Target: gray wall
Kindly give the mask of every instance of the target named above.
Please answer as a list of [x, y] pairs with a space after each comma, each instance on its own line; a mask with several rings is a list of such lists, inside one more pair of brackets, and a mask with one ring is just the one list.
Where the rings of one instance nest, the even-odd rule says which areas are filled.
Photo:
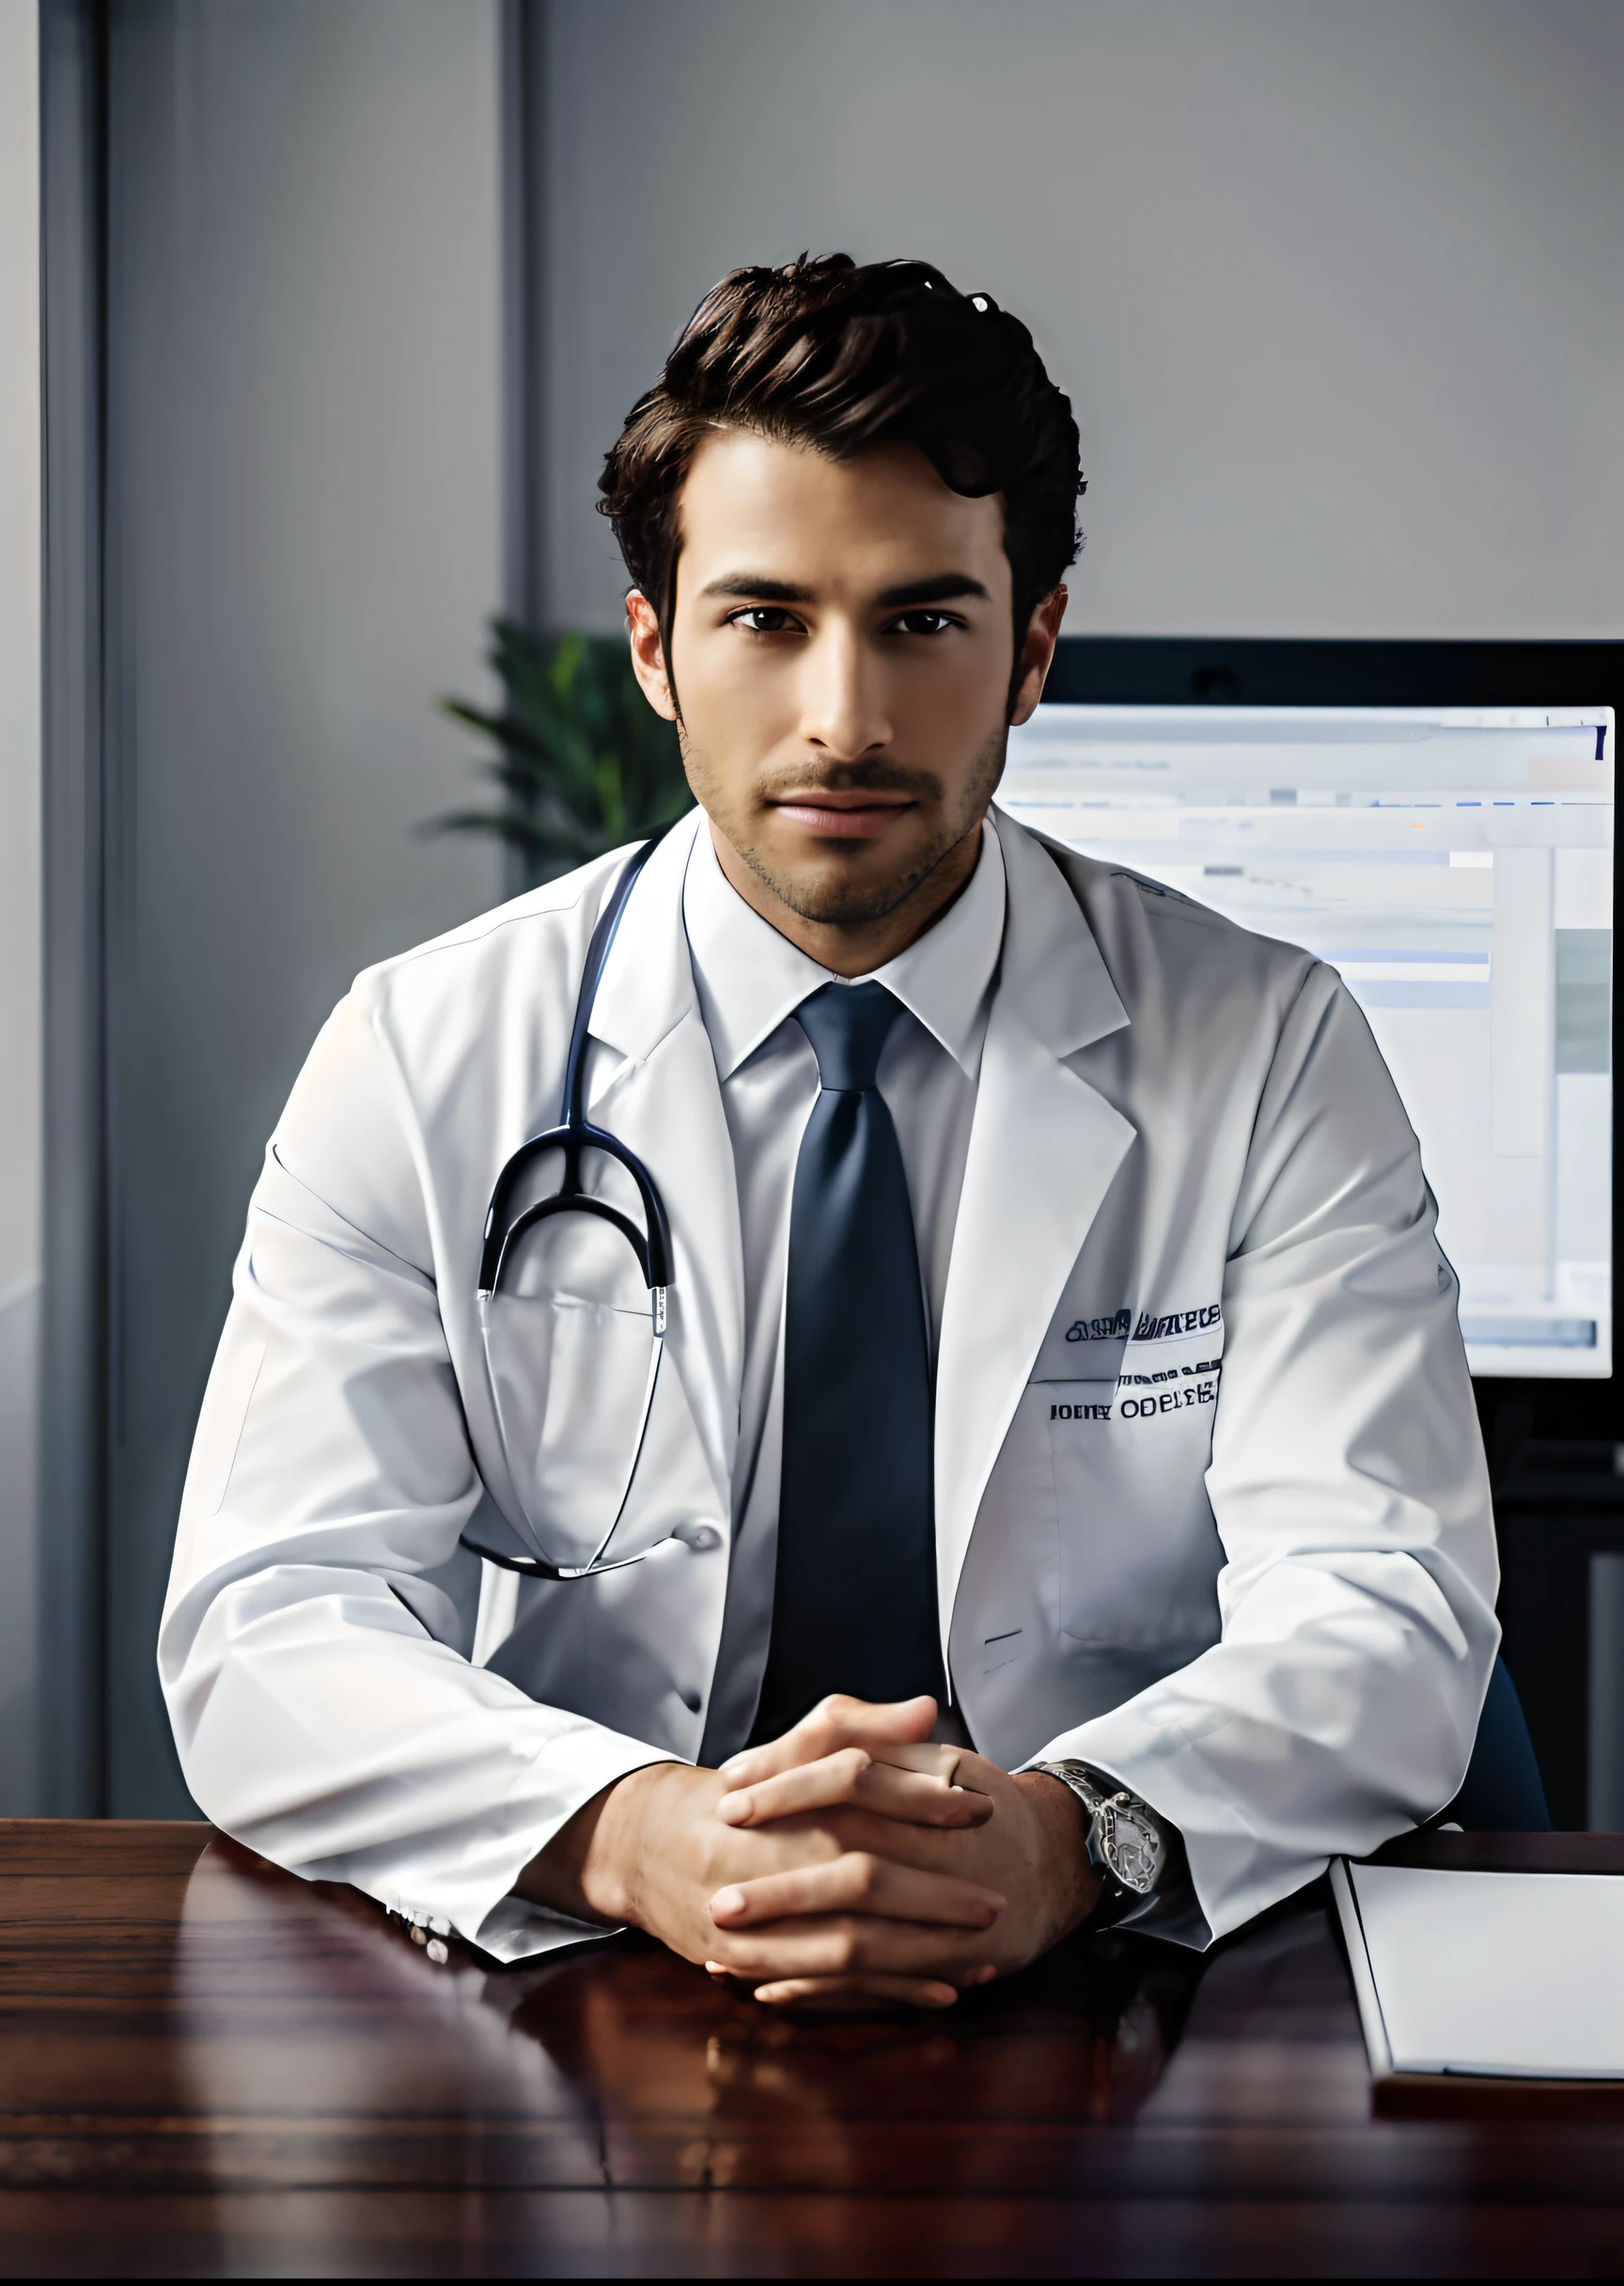
[[0, 0], [0, 1815], [26, 1814], [34, 1808], [36, 1381], [39, 1290], [40, 1053], [40, 716], [39, 230], [36, 0]]
[[483, 844], [414, 838], [414, 825], [467, 795], [472, 748], [433, 710], [437, 694], [482, 688], [482, 629], [501, 592], [499, 75], [497, 0], [148, 0], [112, 11], [110, 295], [110, 763], [119, 858], [111, 907], [113, 1361], [110, 1498], [108, 1805], [117, 1814], [159, 1814], [185, 1807], [152, 1673], [152, 1648], [188, 1445], [265, 1135], [316, 1028], [357, 968], [453, 924], [500, 895], [499, 861]]
[[729, 266], [840, 246], [862, 258], [917, 253], [1022, 313], [1077, 407], [1085, 446], [1087, 556], [1073, 583], [1072, 633], [1589, 636], [1618, 633], [1624, 603], [1617, 539], [1624, 488], [1618, 380], [1624, 349], [1624, 7], [1603, 0], [827, 0], [803, 8], [738, 0], [551, 0], [549, 149], [548, 595], [555, 616], [615, 624], [619, 572], [591, 490], [602, 449], [703, 290]]

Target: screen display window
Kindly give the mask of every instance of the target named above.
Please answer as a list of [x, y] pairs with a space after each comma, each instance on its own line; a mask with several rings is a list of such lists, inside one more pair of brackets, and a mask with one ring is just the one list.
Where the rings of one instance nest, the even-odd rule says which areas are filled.
[[1599, 1377], [1611, 1373], [1611, 1035], [1614, 714], [1612, 708], [1291, 708], [1045, 704], [1012, 735], [1000, 803], [1021, 821], [1088, 854], [1146, 873], [1254, 931], [1298, 945], [1336, 967], [1366, 1013], [1413, 1121], [1439, 1208], [1439, 1239], [1460, 1276], [1461, 1323], [1473, 1372], [1483, 1375]]

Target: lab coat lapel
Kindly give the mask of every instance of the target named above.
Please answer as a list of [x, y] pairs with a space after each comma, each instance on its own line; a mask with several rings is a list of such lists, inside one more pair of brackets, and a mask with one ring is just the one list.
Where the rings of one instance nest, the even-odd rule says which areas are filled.
[[996, 820], [1008, 886], [1005, 942], [984, 1048], [944, 1310], [938, 1356], [934, 1446], [939, 1606], [945, 1659], [957, 1585], [984, 1490], [1068, 1276], [1135, 1129], [1063, 1059], [1129, 1022], [1093, 934], [1054, 860], [1035, 838], [1001, 813]]
[[730, 1489], [737, 1448], [743, 1326], [742, 1255], [733, 1157], [711, 1047], [698, 1007], [682, 914], [683, 882], [698, 818], [674, 827], [649, 861], [627, 905], [597, 996], [590, 1032], [625, 1059], [594, 1075], [588, 1116], [610, 1129], [647, 1163], [662, 1191], [672, 1228], [674, 1257], [668, 1342], [694, 1415], [725, 1517], [730, 1515]]

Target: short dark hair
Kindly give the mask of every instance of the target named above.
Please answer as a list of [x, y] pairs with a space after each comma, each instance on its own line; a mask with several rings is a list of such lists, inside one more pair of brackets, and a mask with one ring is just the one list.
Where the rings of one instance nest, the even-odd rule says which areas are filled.
[[1084, 488], [1078, 431], [1069, 399], [1050, 379], [1026, 326], [983, 293], [962, 294], [931, 264], [904, 258], [858, 266], [848, 255], [804, 256], [786, 267], [735, 269], [708, 292], [676, 342], [658, 383], [633, 406], [604, 462], [599, 509], [610, 518], [632, 584], [648, 598], [668, 638], [679, 545], [678, 498], [698, 445], [720, 427], [741, 427], [846, 460], [886, 444], [916, 445], [952, 490], [969, 498], [1003, 494], [1006, 549], [1012, 571], [1016, 660], [1035, 604], [1057, 585], [1082, 547], [1075, 505]]

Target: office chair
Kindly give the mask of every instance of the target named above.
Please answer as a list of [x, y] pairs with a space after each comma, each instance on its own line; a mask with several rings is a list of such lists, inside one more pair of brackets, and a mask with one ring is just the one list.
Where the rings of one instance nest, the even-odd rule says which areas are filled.
[[1455, 1800], [1441, 1813], [1439, 1822], [1458, 1824], [1468, 1831], [1550, 1832], [1552, 1820], [1524, 1713], [1504, 1661], [1497, 1656], [1482, 1712], [1466, 1777]]

